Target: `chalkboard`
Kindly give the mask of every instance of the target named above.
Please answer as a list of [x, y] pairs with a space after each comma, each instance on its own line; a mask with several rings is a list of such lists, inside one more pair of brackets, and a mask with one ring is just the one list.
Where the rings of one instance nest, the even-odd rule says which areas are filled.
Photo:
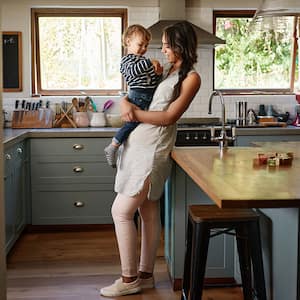
[[15, 92], [22, 91], [22, 47], [21, 32], [3, 32], [2, 35], [3, 57], [3, 92]]

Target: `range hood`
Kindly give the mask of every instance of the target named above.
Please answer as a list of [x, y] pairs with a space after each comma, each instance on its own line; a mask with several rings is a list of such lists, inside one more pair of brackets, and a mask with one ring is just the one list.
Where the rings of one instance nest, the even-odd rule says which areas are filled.
[[286, 16], [299, 16], [300, 12], [300, 1], [298, 0], [263, 0], [261, 6], [256, 12], [255, 17], [267, 17]]
[[276, 31], [287, 28], [288, 20], [293, 20], [294, 26], [294, 30], [299, 40], [300, 34], [300, 0], [263, 0], [260, 7], [257, 10], [252, 21], [250, 29], [254, 31], [261, 32], [272, 30]]
[[[186, 20], [185, 8], [185, 0], [178, 0], [174, 1], [170, 0], [159, 0], [159, 21], [154, 24], [148, 28], [152, 35], [152, 39], [149, 45], [149, 48], [161, 48], [161, 44], [162, 32], [165, 27], [173, 24], [179, 21]], [[211, 48], [217, 44], [225, 44], [225, 41], [208, 32], [194, 24], [191, 23], [196, 31], [198, 42], [200, 48]]]

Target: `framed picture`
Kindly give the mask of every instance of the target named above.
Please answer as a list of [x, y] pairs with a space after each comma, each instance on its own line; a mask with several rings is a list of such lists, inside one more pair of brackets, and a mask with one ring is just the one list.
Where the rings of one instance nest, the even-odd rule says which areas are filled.
[[17, 92], [22, 91], [22, 36], [21, 32], [2, 32], [3, 62], [3, 92]]

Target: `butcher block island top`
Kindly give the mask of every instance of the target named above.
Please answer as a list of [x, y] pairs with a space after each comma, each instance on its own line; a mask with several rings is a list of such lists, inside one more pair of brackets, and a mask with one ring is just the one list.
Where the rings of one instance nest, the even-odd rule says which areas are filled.
[[[259, 143], [255, 145], [259, 147], [230, 147], [220, 155], [220, 150], [216, 147], [182, 148], [175, 148], [172, 152], [172, 158], [213, 201], [221, 208], [275, 208], [300, 207], [300, 185], [299, 181], [300, 167], [300, 142], [288, 142], [282, 143]], [[258, 153], [270, 153], [270, 151], [281, 153], [292, 152], [294, 157], [291, 166], [281, 166], [258, 165], [254, 163], [254, 159], [257, 157]]]

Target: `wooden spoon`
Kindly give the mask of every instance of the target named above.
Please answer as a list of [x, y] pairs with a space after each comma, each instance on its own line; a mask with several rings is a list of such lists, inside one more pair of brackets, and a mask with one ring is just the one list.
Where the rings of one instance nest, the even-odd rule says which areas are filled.
[[90, 98], [88, 97], [85, 98], [84, 111], [87, 111], [88, 109], [89, 104], [90, 106]]
[[77, 98], [75, 97], [72, 99], [72, 103], [78, 113], [80, 111], [79, 107], [79, 103]]

